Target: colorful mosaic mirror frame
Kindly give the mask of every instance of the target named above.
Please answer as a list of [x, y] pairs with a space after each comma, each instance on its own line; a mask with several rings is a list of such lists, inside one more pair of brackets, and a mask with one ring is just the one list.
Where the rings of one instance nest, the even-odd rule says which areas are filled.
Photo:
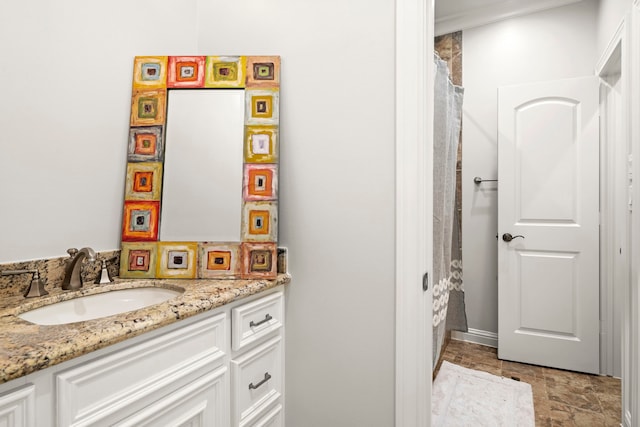
[[[279, 114], [280, 62], [279, 56], [139, 56], [134, 59], [134, 68], [122, 232], [120, 278], [169, 278], [184, 279], [207, 278], [275, 278], [277, 273], [278, 140]], [[186, 242], [160, 241], [159, 230], [162, 196], [161, 192], [164, 157], [168, 91], [195, 88], [223, 89], [227, 88], [244, 89], [245, 99], [244, 138], [237, 144], [243, 144], [242, 218], [239, 242]]]

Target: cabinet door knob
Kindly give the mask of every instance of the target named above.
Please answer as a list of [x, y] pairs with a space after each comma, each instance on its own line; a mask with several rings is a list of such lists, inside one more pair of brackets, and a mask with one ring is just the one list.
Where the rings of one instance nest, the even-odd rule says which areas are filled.
[[250, 383], [248, 387], [250, 390], [259, 388], [261, 386], [265, 383], [270, 379], [271, 379], [271, 375], [267, 372], [265, 372], [264, 377], [261, 381], [254, 385], [253, 383]]
[[257, 322], [251, 321], [249, 325], [251, 327], [255, 327], [259, 326], [264, 323], [269, 321], [272, 320], [272, 316], [270, 314], [266, 314], [265, 318], [262, 320]]

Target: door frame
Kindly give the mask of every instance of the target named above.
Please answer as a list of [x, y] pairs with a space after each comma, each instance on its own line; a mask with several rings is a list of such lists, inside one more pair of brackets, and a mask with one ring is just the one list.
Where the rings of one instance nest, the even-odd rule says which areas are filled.
[[[630, 257], [617, 264], [607, 257], [603, 257], [603, 268], [615, 275], [617, 271], [625, 283], [623, 287], [622, 352], [622, 426], [630, 427], [640, 419], [639, 387], [640, 365], [640, 324], [639, 319], [640, 297], [638, 275], [640, 259], [640, 215], [636, 214], [628, 224], [631, 237], [628, 246]], [[631, 10], [623, 19], [596, 66], [596, 74], [601, 77], [605, 74], [608, 63], [617, 54], [616, 49], [620, 49], [621, 69], [621, 120], [623, 124], [621, 138], [630, 149], [635, 160], [632, 164], [631, 171], [634, 177], [640, 177], [640, 125], [632, 119], [640, 114], [640, 79], [637, 72], [640, 68], [640, 54], [636, 51], [640, 46], [640, 0], [634, 0]], [[605, 214], [604, 232], [605, 240], [601, 245], [601, 251], [616, 250], [610, 244], [613, 231], [610, 227], [610, 221], [616, 221]], [[605, 167], [602, 172], [603, 176], [603, 188], [615, 189], [615, 172]], [[613, 311], [613, 301], [607, 301], [604, 312], [600, 314], [610, 319]], [[631, 196], [636, 202], [636, 212], [640, 195], [639, 186], [636, 182]], [[616, 193], [618, 199], [630, 196], [627, 188]], [[614, 165], [625, 171], [627, 163]], [[611, 295], [611, 289], [605, 286], [604, 291]], [[605, 153], [611, 147], [604, 147]], [[610, 330], [609, 324], [604, 327]]]
[[433, 162], [433, 111], [434, 103], [433, 90], [429, 90], [433, 81], [434, 0], [396, 0], [396, 50], [395, 69], [396, 99], [395, 136], [396, 158], [396, 300], [395, 425], [406, 427], [427, 427], [431, 425], [432, 328], [432, 286], [425, 292], [422, 287], [424, 273], [431, 275], [432, 262]]
[[[639, 276], [640, 264], [640, 216], [638, 212], [638, 205], [640, 201], [640, 185], [637, 181], [640, 177], [640, 122], [636, 120], [630, 120], [630, 136], [632, 143], [632, 155], [634, 160], [632, 166], [632, 172], [635, 182], [632, 195], [635, 206], [635, 213], [632, 213], [631, 226], [632, 230], [631, 239], [631, 282], [628, 288], [629, 304], [625, 304], [625, 322], [629, 321], [627, 330], [628, 336], [622, 339], [628, 339], [630, 352], [623, 352], [623, 368], [627, 363], [629, 367], [627, 373], [623, 373], [623, 423], [630, 427], [633, 421], [637, 423], [640, 418], [640, 392], [639, 388], [640, 366], [640, 319], [639, 315], [640, 299], [640, 280]], [[628, 92], [630, 100], [629, 117], [636, 117], [640, 116], [640, 45], [640, 0], [635, 0], [631, 9], [630, 18], [629, 40], [627, 54], [630, 87]]]
[[[621, 331], [621, 342], [616, 345], [614, 338], [614, 318], [618, 315], [622, 316], [623, 301], [628, 300], [628, 286], [618, 285], [630, 282], [630, 266], [629, 262], [630, 242], [619, 239], [620, 235], [628, 236], [630, 231], [629, 215], [626, 205], [628, 191], [624, 183], [626, 179], [627, 155], [630, 149], [629, 128], [626, 124], [630, 122], [627, 94], [629, 90], [627, 48], [629, 38], [627, 32], [626, 18], [621, 23], [595, 68], [601, 81], [600, 92], [601, 141], [600, 154], [600, 262], [601, 266], [600, 283], [600, 319], [601, 323], [600, 340], [600, 375], [614, 375], [614, 358], [628, 350], [628, 342], [624, 342], [625, 331]], [[612, 66], [620, 69], [620, 91], [619, 95], [610, 87], [609, 78]], [[621, 318], [622, 328], [630, 323]], [[621, 290], [622, 298], [618, 294]], [[620, 352], [616, 353], [616, 346]]]

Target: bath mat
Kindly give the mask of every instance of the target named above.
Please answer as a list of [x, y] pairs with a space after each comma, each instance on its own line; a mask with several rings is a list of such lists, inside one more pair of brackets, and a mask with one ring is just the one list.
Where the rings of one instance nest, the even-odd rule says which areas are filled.
[[502, 426], [509, 427], [534, 427], [535, 423], [532, 390], [529, 384], [462, 367], [444, 361], [433, 384], [432, 401], [432, 426], [437, 427], [487, 426], [494, 427]]

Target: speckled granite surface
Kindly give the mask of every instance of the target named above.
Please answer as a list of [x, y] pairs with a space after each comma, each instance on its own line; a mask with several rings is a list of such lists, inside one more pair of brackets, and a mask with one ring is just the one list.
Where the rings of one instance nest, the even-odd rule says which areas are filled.
[[[276, 280], [173, 280], [169, 279], [129, 280], [119, 280], [107, 285], [88, 285], [77, 291], [63, 291], [59, 288], [46, 287], [50, 294], [44, 297], [24, 299], [19, 292], [7, 293], [0, 300], [0, 384], [74, 358], [186, 318], [280, 285], [289, 283], [291, 279], [288, 274], [280, 274]], [[94, 320], [63, 325], [39, 326], [20, 319], [17, 315], [25, 311], [66, 299], [118, 289], [149, 286], [184, 289], [183, 294], [166, 302], [135, 311]]]
[[[38, 269], [41, 277], [46, 283], [45, 289], [49, 292], [53, 288], [61, 285], [69, 256], [62, 256], [56, 258], [46, 259], [42, 259], [0, 264], [0, 271], [9, 270], [31, 270]], [[96, 261], [92, 262], [84, 261], [81, 266], [82, 275], [84, 282], [93, 282], [100, 270], [101, 264], [101, 260], [108, 260], [107, 265], [111, 277], [116, 277], [119, 273], [120, 250], [108, 251], [98, 252]], [[28, 287], [32, 278], [32, 274], [25, 274], [5, 276], [0, 275], [0, 300], [5, 298], [23, 294]]]

